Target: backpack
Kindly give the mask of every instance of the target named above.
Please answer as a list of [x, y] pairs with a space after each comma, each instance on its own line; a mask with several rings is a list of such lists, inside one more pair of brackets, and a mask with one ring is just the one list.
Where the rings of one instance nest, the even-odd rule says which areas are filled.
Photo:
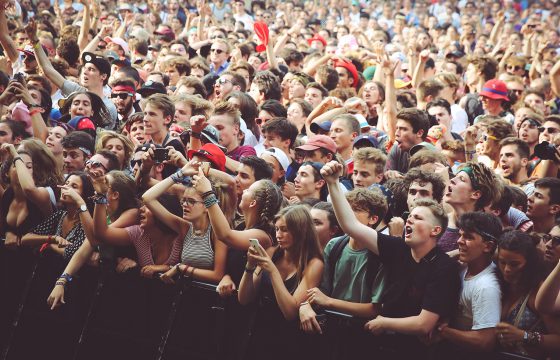
[[[328, 269], [331, 281], [334, 281], [335, 268], [337, 263], [341, 256], [342, 252], [349, 242], [350, 237], [347, 235], [345, 235], [335, 239], [336, 242], [333, 246], [329, 255], [329, 267]], [[365, 280], [367, 284], [372, 284], [378, 272], [379, 268], [381, 264], [379, 257], [374, 254], [373, 252], [368, 249], [368, 253], [367, 268], [366, 273]]]

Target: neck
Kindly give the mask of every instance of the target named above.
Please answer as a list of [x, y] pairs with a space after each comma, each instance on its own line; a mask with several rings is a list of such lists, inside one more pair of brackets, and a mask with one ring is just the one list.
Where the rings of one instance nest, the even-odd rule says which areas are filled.
[[14, 184], [16, 185], [12, 186], [14, 193], [14, 198], [19, 201], [25, 201], [26, 199], [25, 193], [23, 191], [20, 185], [18, 184]]
[[475, 211], [475, 208], [474, 203], [473, 203], [468, 202], [457, 205], [453, 205], [453, 222], [455, 225], [460, 216], [464, 214], [464, 213], [473, 212]]
[[239, 147], [239, 143], [238, 140], [234, 139], [236, 140], [232, 140], [228, 146], [226, 147], [228, 152], [230, 152], [234, 150], [238, 147]]
[[482, 91], [483, 86], [485, 82], [483, 78], [481, 77], [480, 76], [478, 83], [476, 85], [476, 92], [479, 93]]
[[67, 206], [66, 204], [67, 217], [74, 219], [79, 215], [79, 210], [75, 204], [68, 204]]
[[476, 259], [475, 259], [467, 264], [467, 276], [476, 276], [490, 265], [491, 261], [492, 260], [488, 258], [488, 256], [483, 255]]
[[156, 144], [160, 144], [163, 145], [163, 142], [168, 133], [167, 129], [163, 129], [158, 132], [153, 134], [151, 134], [152, 141]]
[[[534, 154], [534, 150], [536, 146], [538, 143], [538, 141], [535, 142], [531, 144], [529, 144], [530, 152], [529, 152], [531, 156]], [[531, 160], [531, 159], [532, 158], [528, 159]]]
[[99, 96], [102, 100], [104, 97], [103, 88], [103, 84], [101, 84], [94, 86], [90, 86], [87, 90], [92, 92]]
[[527, 173], [527, 169], [526, 167], [522, 167], [518, 173], [513, 177], [512, 182], [515, 184], [520, 184], [528, 179]]
[[548, 233], [555, 225], [555, 221], [554, 217], [544, 217], [546, 218], [538, 219], [530, 219], [533, 221], [534, 225], [534, 231], [540, 233]]
[[256, 224], [256, 218], [252, 212], [249, 212], [244, 214], [245, 224], [245, 229], [249, 229], [253, 228]]
[[344, 161], [345, 159], [345, 161], [352, 157], [352, 148], [350, 145], [350, 147], [343, 149], [339, 149], [338, 151], [341, 156]]
[[199, 231], [206, 230], [208, 227], [209, 223], [209, 219], [207, 215], [203, 215], [193, 221], [192, 220], [193, 231]]
[[413, 248], [411, 248], [411, 253], [413, 258], [417, 263], [429, 253], [436, 245], [436, 241], [428, 241], [424, 243], [419, 245], [418, 245]]
[[354, 238], [350, 237], [349, 241], [349, 245], [352, 250], [356, 250], [357, 251], [365, 249], [365, 247], [361, 245], [354, 240]]

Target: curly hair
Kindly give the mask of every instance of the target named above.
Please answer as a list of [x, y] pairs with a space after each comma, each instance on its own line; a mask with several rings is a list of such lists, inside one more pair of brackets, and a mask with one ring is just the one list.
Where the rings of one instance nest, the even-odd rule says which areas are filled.
[[494, 120], [489, 123], [487, 127], [487, 132], [498, 139], [497, 141], [510, 137], [515, 136], [512, 125], [506, 121], [502, 120]]
[[410, 186], [413, 182], [426, 183], [432, 183], [432, 196], [435, 201], [440, 202], [442, 201], [444, 193], [446, 189], [446, 185], [443, 179], [438, 175], [432, 172], [422, 170], [419, 168], [414, 168], [409, 170], [405, 176], [404, 180], [407, 191]]
[[[498, 200], [500, 195], [503, 191], [503, 183], [495, 174], [492, 169], [481, 163], [468, 162], [458, 170], [461, 171], [465, 171], [468, 167], [472, 171], [471, 183], [473, 190], [481, 191], [481, 195], [475, 204], [475, 210], [478, 211]], [[475, 183], [472, 182], [473, 177], [475, 179]]]
[[361, 188], [356, 188], [346, 194], [346, 198], [353, 210], [366, 211], [372, 216], [377, 216], [380, 221], [384, 219], [388, 209], [388, 204], [386, 199], [381, 190], [375, 188], [371, 189]]

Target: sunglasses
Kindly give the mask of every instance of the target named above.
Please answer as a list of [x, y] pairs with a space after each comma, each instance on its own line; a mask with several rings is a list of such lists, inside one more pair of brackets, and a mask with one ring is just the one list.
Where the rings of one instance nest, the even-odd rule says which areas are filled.
[[92, 160], [87, 160], [85, 163], [86, 166], [89, 166], [94, 169], [102, 168], [107, 172], [108, 170], [101, 162]]
[[109, 96], [113, 99], [118, 98], [122, 100], [126, 100], [128, 97], [132, 97], [134, 95], [130, 93], [113, 93]]
[[230, 80], [224, 78], [220, 78], [216, 81], [216, 85], [225, 85], [227, 83], [231, 83], [233, 86], [233, 82]]
[[221, 49], [212, 49], [210, 50], [213, 54], [214, 52], [218, 54], [221, 54], [225, 51]]
[[140, 167], [142, 163], [142, 160], [140, 159], [136, 160], [131, 160], [130, 162], [131, 168], [135, 168], [137, 164]]
[[507, 70], [519, 71], [521, 68], [521, 66], [517, 66], [509, 65], [505, 68], [507, 68]]
[[542, 132], [546, 132], [550, 134], [555, 134], [559, 132], [560, 132], [560, 130], [553, 127], [546, 127], [542, 126], [538, 128], [539, 132], [544, 133]]
[[546, 243], [550, 241], [552, 241], [552, 246], [556, 247], [556, 246], [560, 245], [560, 236], [553, 236], [549, 234], [544, 234], [542, 237], [543, 241]]
[[270, 120], [270, 119], [255, 118], [255, 123], [258, 125], [264, 124]]
[[199, 201], [194, 199], [188, 198], [184, 198], [186, 199], [182, 199], [181, 204], [181, 205], [186, 206], [184, 205], [194, 206], [198, 203], [204, 203], [203, 201]]

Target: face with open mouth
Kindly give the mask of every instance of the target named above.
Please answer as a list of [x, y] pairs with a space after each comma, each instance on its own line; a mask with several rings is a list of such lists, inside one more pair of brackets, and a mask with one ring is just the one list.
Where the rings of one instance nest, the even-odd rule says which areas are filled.
[[424, 206], [416, 206], [411, 212], [405, 225], [404, 232], [404, 239], [407, 244], [412, 247], [423, 244], [432, 237], [437, 235], [435, 227], [436, 220], [430, 209]]

